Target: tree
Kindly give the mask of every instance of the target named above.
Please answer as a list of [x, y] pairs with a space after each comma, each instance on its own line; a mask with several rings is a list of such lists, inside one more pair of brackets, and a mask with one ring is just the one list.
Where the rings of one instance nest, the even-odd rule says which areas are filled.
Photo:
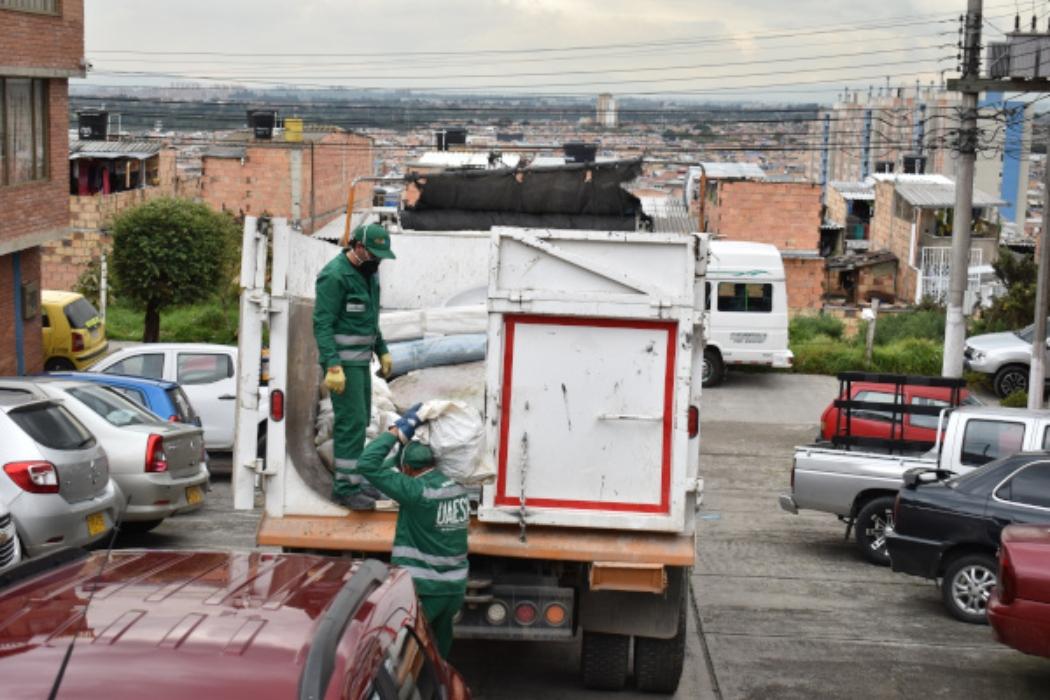
[[233, 218], [227, 214], [215, 212], [205, 205], [186, 200], [160, 198], [132, 208], [117, 216], [113, 223], [113, 249], [112, 260], [115, 286], [121, 298], [145, 310], [143, 342], [156, 342], [159, 338], [160, 312], [165, 308], [196, 302], [213, 294], [223, 282], [224, 272], [237, 248], [238, 230]]
[[993, 271], [1006, 288], [1006, 292], [995, 299], [990, 308], [983, 310], [980, 318], [973, 323], [973, 334], [1019, 329], [1033, 322], [1038, 271], [1033, 256], [1017, 255], [1005, 247], [1000, 247], [998, 259], [993, 264]]

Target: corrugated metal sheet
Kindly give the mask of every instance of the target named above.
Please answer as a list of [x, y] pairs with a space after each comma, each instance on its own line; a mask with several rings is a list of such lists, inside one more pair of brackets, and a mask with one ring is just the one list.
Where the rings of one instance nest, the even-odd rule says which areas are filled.
[[246, 147], [224, 146], [211, 146], [203, 150], [202, 157], [237, 159], [246, 158]]
[[[942, 182], [931, 182], [899, 181], [895, 185], [897, 193], [913, 206], [921, 208], [944, 208], [955, 207], [955, 183], [950, 181], [946, 184]], [[1000, 206], [1005, 204], [1004, 200], [996, 196], [991, 195], [975, 188], [973, 192], [973, 205], [977, 207]]]
[[854, 201], [873, 201], [875, 197], [874, 186], [871, 182], [853, 181], [829, 181], [828, 186], [840, 194], [844, 199]]
[[422, 167], [467, 168], [516, 167], [521, 159], [519, 154], [500, 154], [496, 163], [490, 163], [489, 153], [446, 151], [433, 151], [425, 153], [414, 163], [409, 163], [409, 166]]
[[116, 159], [121, 158], [144, 159], [157, 155], [162, 147], [161, 143], [146, 141], [76, 141], [69, 144], [70, 161], [83, 158], [106, 159]]
[[[766, 179], [766, 174], [757, 163], [717, 162], [701, 162], [708, 179]], [[696, 175], [699, 176], [699, 168], [696, 168]]]
[[653, 232], [660, 233], [682, 233], [687, 234], [696, 230], [697, 222], [691, 219], [684, 203], [675, 198], [663, 197], [643, 197], [639, 198], [641, 202], [643, 212], [651, 218], [653, 223]]

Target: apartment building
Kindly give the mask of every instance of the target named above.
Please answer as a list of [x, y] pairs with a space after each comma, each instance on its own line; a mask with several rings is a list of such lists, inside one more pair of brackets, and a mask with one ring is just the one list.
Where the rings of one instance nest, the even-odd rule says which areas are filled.
[[40, 318], [41, 245], [66, 237], [69, 225], [68, 108], [68, 78], [85, 76], [83, 0], [0, 0], [0, 191], [0, 210], [3, 214], [3, 224], [0, 228], [0, 375], [25, 374], [42, 370]]

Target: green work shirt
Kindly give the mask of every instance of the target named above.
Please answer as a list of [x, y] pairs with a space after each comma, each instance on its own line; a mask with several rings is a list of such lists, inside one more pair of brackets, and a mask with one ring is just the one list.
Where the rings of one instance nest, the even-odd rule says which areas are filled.
[[378, 273], [366, 278], [350, 262], [345, 253], [341, 253], [322, 268], [316, 279], [313, 319], [315, 337], [319, 352], [319, 363], [325, 368], [341, 365], [352, 366], [368, 366], [373, 352], [381, 356], [389, 351], [379, 329], [380, 290]]
[[379, 436], [366, 446], [358, 461], [357, 469], [374, 487], [400, 504], [390, 561], [407, 570], [412, 577], [419, 595], [450, 595], [462, 593], [465, 589], [468, 575], [467, 536], [470, 517], [469, 499], [465, 488], [436, 469], [432, 469], [416, 477], [408, 476], [396, 468], [396, 458], [384, 460], [398, 440], [391, 432]]

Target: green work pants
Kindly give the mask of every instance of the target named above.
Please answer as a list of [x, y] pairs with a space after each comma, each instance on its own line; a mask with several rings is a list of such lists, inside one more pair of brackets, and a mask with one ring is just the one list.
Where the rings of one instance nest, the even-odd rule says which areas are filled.
[[351, 366], [343, 365], [346, 381], [345, 389], [342, 394], [330, 393], [334, 414], [334, 445], [335, 471], [333, 489], [333, 496], [348, 496], [359, 491], [366, 482], [357, 472], [357, 461], [364, 447], [366, 431], [370, 421], [371, 409], [371, 376], [369, 366]]
[[454, 618], [461, 608], [464, 598], [464, 592], [450, 595], [419, 595], [421, 605], [433, 631], [438, 649], [443, 658], [447, 658], [451, 648], [453, 637]]

